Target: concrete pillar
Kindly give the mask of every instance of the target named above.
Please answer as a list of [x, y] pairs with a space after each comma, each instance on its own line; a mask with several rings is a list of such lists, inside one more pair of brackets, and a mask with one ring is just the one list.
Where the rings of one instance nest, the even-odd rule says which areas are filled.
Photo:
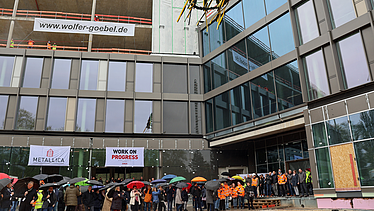
[[[14, 27], [14, 20], [11, 20], [8, 36], [6, 47], [7, 48], [9, 48], [11, 40], [13, 35]], [[13, 10], [12, 19], [16, 17], [16, 12], [18, 8], [19, 0], [15, 0]]]
[[[92, 5], [91, 17], [91, 21], [94, 21], [94, 19], [96, 8], [96, 0], [93, 0]], [[91, 34], [89, 35], [88, 48], [88, 52], [91, 52], [92, 46], [93, 35]]]

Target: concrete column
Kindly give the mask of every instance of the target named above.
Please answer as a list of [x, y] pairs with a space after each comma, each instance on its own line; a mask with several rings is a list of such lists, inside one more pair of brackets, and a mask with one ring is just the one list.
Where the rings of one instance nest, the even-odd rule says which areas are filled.
[[[8, 36], [6, 47], [7, 48], [9, 48], [11, 40], [13, 35], [14, 27], [14, 20], [11, 20]], [[14, 6], [13, 9], [12, 19], [14, 19], [16, 16], [16, 12], [18, 8], [19, 0], [15, 0]]]
[[[91, 17], [91, 21], [94, 21], [94, 19], [96, 8], [96, 0], [93, 0], [92, 5]], [[91, 52], [92, 46], [93, 35], [91, 34], [89, 35], [88, 48], [88, 52]]]

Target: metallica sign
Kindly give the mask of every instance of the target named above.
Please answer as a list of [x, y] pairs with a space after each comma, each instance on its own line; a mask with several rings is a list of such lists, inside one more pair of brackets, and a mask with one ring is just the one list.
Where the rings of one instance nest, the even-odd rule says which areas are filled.
[[70, 146], [44, 146], [30, 145], [30, 148], [29, 161], [28, 165], [33, 166], [69, 166], [70, 150]]

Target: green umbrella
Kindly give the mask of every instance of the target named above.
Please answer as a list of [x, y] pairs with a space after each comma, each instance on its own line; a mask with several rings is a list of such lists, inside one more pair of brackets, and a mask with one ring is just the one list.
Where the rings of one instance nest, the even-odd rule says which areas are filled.
[[179, 176], [177, 177], [176, 177], [171, 180], [170, 180], [169, 184], [171, 184], [177, 182], [186, 180], [186, 178]]
[[80, 182], [75, 183], [75, 185], [83, 186], [87, 186], [90, 184], [85, 183], [89, 180], [87, 179], [84, 180]]

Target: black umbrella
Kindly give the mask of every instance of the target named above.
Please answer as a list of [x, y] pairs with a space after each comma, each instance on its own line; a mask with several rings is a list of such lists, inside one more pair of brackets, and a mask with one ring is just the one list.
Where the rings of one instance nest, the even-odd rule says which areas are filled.
[[80, 192], [83, 193], [88, 191], [88, 187], [90, 186], [80, 186]]
[[68, 177], [65, 177], [64, 175], [63, 180], [70, 180], [72, 178]]
[[188, 187], [188, 184], [184, 182], [180, 182], [175, 186], [178, 188], [183, 188]]
[[[114, 186], [110, 188], [107, 194], [108, 198], [113, 198], [113, 193], [114, 195], [115, 190], [118, 185], [116, 186]], [[122, 185], [121, 187], [123, 187]]]
[[223, 183], [224, 182], [231, 181], [227, 178], [220, 178], [222, 179], [218, 179], [218, 182]]
[[221, 174], [222, 176], [226, 176], [230, 177], [230, 173], [228, 172], [222, 172]]
[[86, 180], [85, 178], [79, 177], [75, 177], [77, 178], [70, 179], [68, 182], [69, 184], [73, 184]]
[[39, 187], [39, 190], [46, 190], [50, 188], [51, 187], [55, 188], [54, 189], [59, 187], [61, 186], [56, 183], [47, 183]]
[[133, 179], [126, 179], [119, 184], [121, 184], [126, 185], [131, 182], [135, 180]]
[[31, 178], [25, 178], [18, 180], [14, 185], [14, 192], [16, 196], [22, 195], [28, 190], [27, 186], [30, 181], [34, 182], [33, 188], [36, 189], [40, 188], [39, 187], [39, 181], [37, 179]]
[[60, 186], [65, 184], [69, 182], [70, 178], [69, 179], [65, 178], [64, 179], [56, 183], [57, 185], [61, 185]]
[[92, 185], [102, 186], [104, 185], [100, 182], [95, 180], [90, 180], [86, 181], [86, 183]]
[[8, 178], [3, 178], [5, 179], [1, 179], [0, 182], [0, 191], [5, 188], [8, 184], [12, 182], [12, 180]]
[[103, 187], [98, 190], [100, 191], [105, 190], [114, 186], [116, 184], [114, 183], [109, 183]]
[[213, 180], [209, 181], [205, 183], [205, 187], [207, 190], [211, 190], [213, 191], [217, 190], [220, 186], [220, 182], [218, 180], [214, 181]]
[[33, 178], [40, 181], [40, 180], [44, 180], [49, 176], [46, 174], [39, 174], [32, 177]]
[[151, 185], [151, 183], [147, 181], [138, 181], [141, 182], [145, 185]]
[[160, 186], [164, 188], [164, 187], [168, 187], [169, 185], [169, 183], [160, 183], [156, 184], [156, 187], [160, 187]]
[[49, 175], [46, 180], [47, 180], [48, 183], [58, 182], [62, 180], [63, 180], [63, 176], [58, 174], [52, 174], [54, 175]]

